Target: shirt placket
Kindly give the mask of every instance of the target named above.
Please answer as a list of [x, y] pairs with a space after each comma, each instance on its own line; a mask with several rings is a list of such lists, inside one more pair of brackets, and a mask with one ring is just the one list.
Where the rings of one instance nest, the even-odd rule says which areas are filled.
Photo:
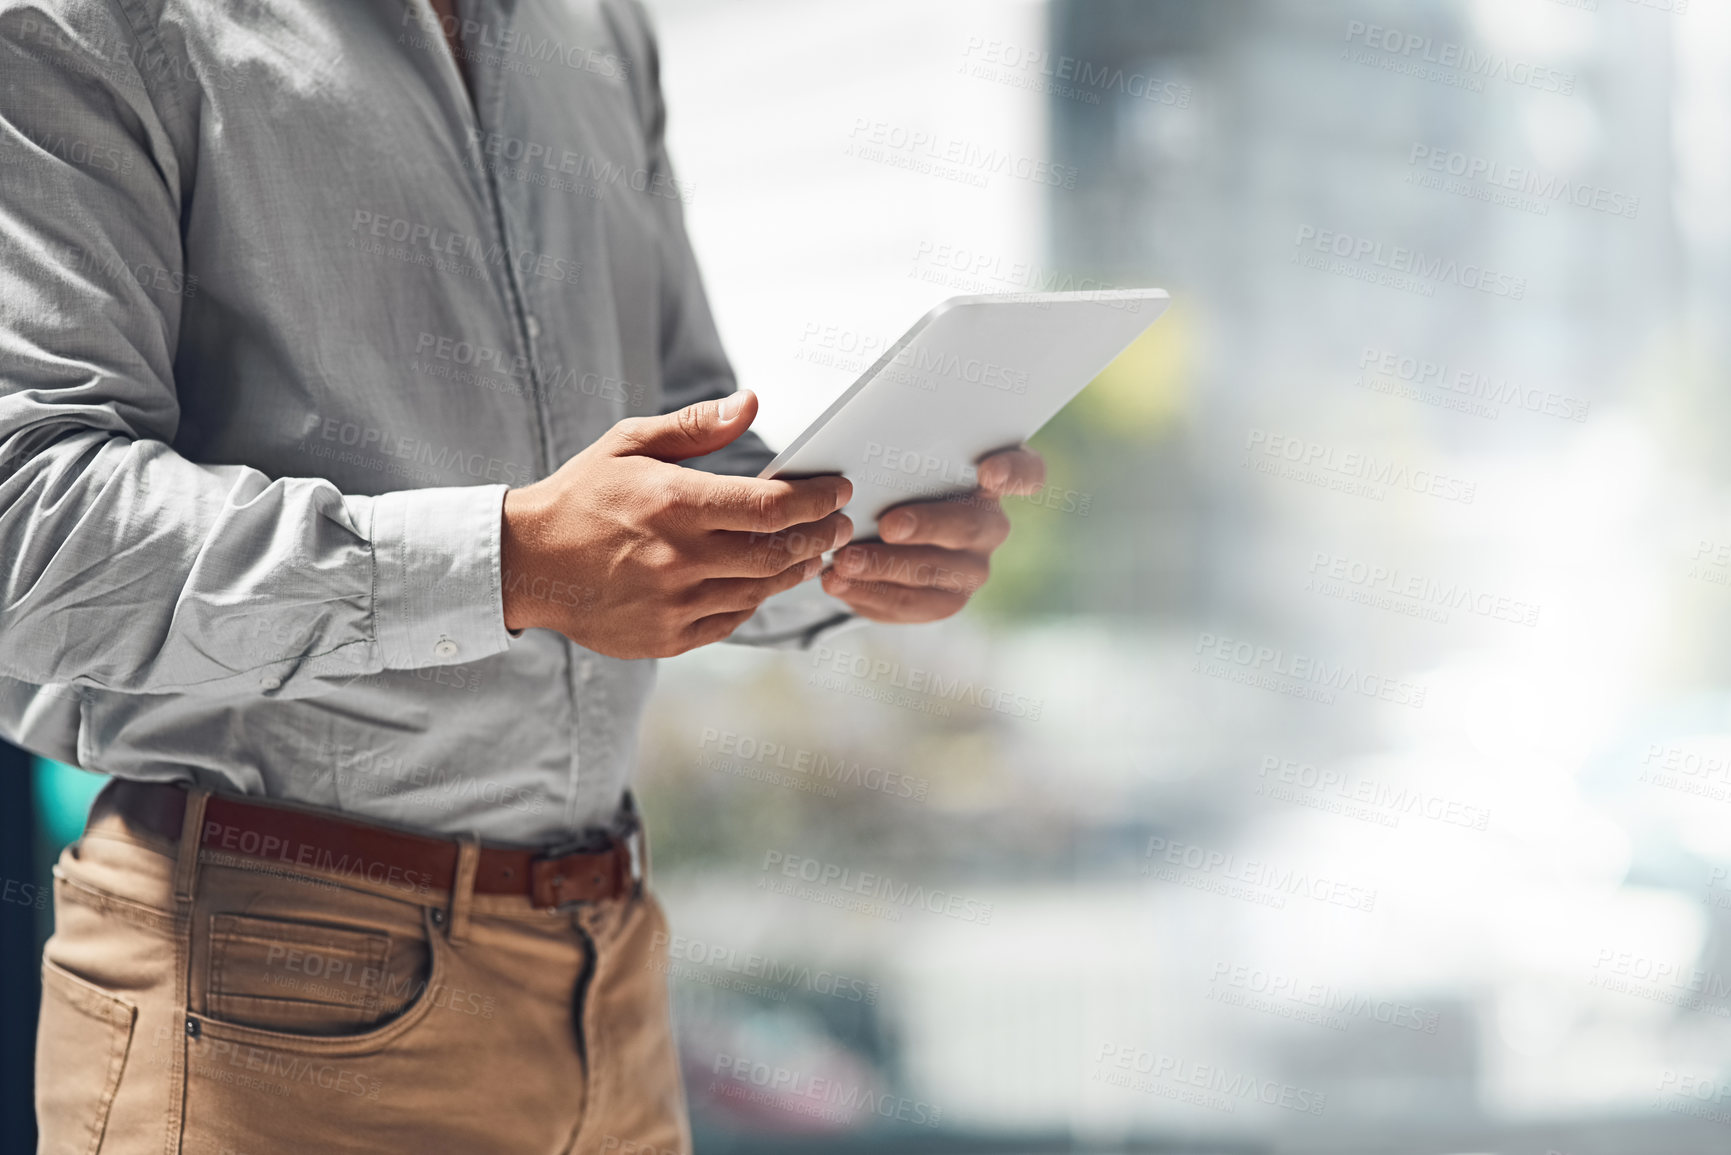
[[[440, 71], [455, 95], [463, 120], [461, 142], [476, 193], [483, 203], [485, 222], [504, 256], [499, 282], [520, 353], [526, 365], [536, 421], [536, 476], [547, 477], [557, 459], [552, 440], [546, 393], [535, 353], [535, 342], [541, 332], [539, 322], [528, 309], [526, 291], [518, 270], [516, 254], [534, 251], [534, 245], [522, 246], [505, 210], [496, 177], [485, 162], [484, 145], [488, 132], [501, 121], [509, 82], [506, 70], [482, 63], [470, 69], [472, 91], [465, 85], [456, 59], [446, 49]], [[462, 30], [499, 44], [510, 34], [510, 14], [494, 0], [458, 0], [457, 11]], [[429, 29], [441, 27], [428, 0], [407, 0], [417, 5]], [[490, 56], [493, 51], [484, 44], [464, 44], [471, 58]]]
[[[490, 131], [505, 133], [505, 108], [512, 77], [508, 70], [482, 62], [469, 69], [470, 85], [465, 85], [456, 60], [447, 49], [441, 72], [458, 97], [464, 120], [462, 141], [473, 183], [485, 209], [486, 222], [505, 257], [500, 282], [527, 373], [536, 418], [536, 476], [545, 478], [559, 459], [553, 441], [552, 422], [536, 343], [541, 335], [541, 324], [528, 305], [529, 295], [515, 256], [537, 251], [533, 239], [525, 222], [514, 225], [495, 173], [485, 162], [484, 144]], [[462, 31], [490, 40], [492, 44], [464, 42], [471, 60], [492, 58], [510, 40], [511, 14], [496, 0], [456, 0]], [[573, 714], [566, 805], [568, 824], [575, 822], [579, 765], [577, 713], [581, 677], [592, 672], [586, 655], [581, 675], [566, 644], [563, 667]], [[438, 27], [428, 0], [408, 0], [419, 5], [430, 27]]]

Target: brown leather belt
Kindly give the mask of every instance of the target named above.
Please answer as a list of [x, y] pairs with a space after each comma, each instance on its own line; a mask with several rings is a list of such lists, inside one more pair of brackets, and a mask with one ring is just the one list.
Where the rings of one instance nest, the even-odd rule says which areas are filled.
[[[452, 889], [458, 861], [459, 842], [287, 805], [260, 802], [226, 794], [211, 794], [207, 800], [200, 843], [203, 849], [268, 863], [336, 873], [413, 893]], [[642, 832], [633, 806], [626, 806], [623, 831], [597, 832], [582, 843], [543, 852], [481, 845], [473, 888], [476, 893], [526, 895], [538, 909], [625, 897], [639, 890], [642, 879]], [[116, 778], [105, 785], [92, 806], [91, 820], [108, 813], [171, 841], [180, 840], [188, 791], [181, 784], [136, 782]]]

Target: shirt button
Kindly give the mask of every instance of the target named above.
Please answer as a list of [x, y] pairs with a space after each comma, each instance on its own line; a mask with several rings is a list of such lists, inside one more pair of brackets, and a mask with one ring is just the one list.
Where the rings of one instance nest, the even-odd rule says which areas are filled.
[[538, 339], [541, 333], [541, 327], [538, 320], [535, 316], [531, 315], [527, 317], [526, 325], [527, 331], [531, 339]]
[[434, 653], [441, 658], [454, 658], [459, 652], [459, 646], [449, 638], [442, 638], [434, 645]]
[[278, 689], [281, 685], [281, 678], [275, 675], [265, 675], [261, 681], [262, 688], [266, 690], [273, 690]]

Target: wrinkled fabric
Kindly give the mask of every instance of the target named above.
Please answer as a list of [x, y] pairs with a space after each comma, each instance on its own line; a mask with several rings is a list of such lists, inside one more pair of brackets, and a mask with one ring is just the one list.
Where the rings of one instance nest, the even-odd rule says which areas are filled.
[[[654, 37], [633, 0], [467, 0], [459, 7], [473, 100], [425, 0], [0, 0], [0, 732], [34, 751], [106, 773], [289, 799], [431, 830], [536, 845], [612, 816], [628, 777], [654, 662], [610, 659], [541, 629], [513, 638], [503, 628], [499, 540], [503, 492], [547, 475], [624, 416], [662, 413], [734, 390], [681, 219], [692, 190], [668, 166]], [[850, 622], [844, 606], [808, 583], [765, 604], [733, 640], [799, 646]], [[695, 466], [755, 474], [771, 452], [750, 434]], [[595, 592], [554, 582], [529, 594], [578, 603]]]

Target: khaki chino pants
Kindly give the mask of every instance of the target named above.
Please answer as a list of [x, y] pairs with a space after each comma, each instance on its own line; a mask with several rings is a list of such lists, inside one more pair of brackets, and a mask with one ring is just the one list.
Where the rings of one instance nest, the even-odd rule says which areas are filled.
[[[665, 988], [665, 917], [651, 894], [553, 911], [534, 909], [527, 898], [420, 889], [399, 880], [380, 883], [185, 847], [109, 816], [97, 819], [55, 866], [55, 931], [46, 949], [35, 1069], [40, 1151], [60, 1155], [301, 1155], [334, 1151], [540, 1155], [688, 1155], [691, 1147]], [[201, 805], [187, 805], [192, 828]]]

